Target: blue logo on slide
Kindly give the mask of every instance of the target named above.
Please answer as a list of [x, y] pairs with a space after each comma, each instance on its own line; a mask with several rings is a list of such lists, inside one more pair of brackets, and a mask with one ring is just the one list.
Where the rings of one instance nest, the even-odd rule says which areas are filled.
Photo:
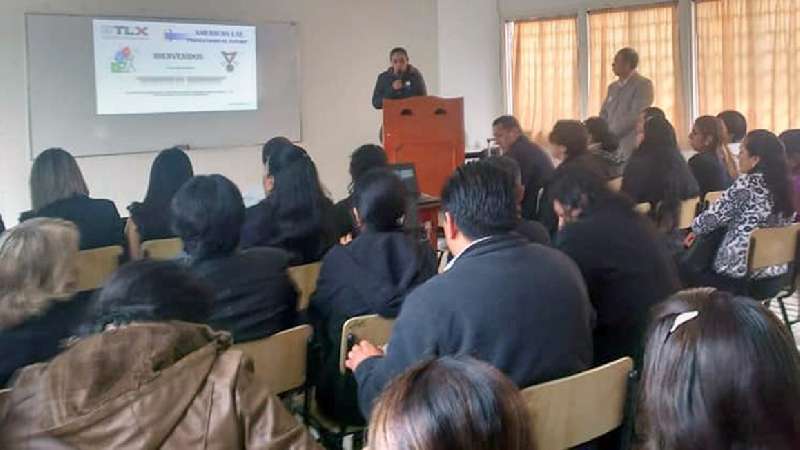
[[181, 33], [175, 32], [170, 29], [169, 29], [164, 32], [164, 36], [165, 40], [170, 41], [185, 40], [187, 39], [189, 35], [185, 33]]

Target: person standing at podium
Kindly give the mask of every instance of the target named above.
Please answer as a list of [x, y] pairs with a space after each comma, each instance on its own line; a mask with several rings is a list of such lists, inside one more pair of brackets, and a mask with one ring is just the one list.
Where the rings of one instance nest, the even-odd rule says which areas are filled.
[[386, 71], [381, 73], [377, 79], [373, 94], [372, 103], [375, 109], [382, 109], [384, 99], [403, 99], [411, 97], [427, 95], [427, 88], [422, 73], [408, 62], [410, 61], [407, 51], [403, 47], [398, 47], [391, 50], [390, 55], [391, 66]]

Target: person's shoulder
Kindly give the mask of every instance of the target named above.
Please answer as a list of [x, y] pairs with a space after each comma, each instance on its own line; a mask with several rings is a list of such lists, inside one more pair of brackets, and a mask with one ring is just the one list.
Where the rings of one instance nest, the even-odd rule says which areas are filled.
[[272, 266], [287, 267], [291, 258], [288, 252], [281, 249], [273, 247], [253, 247], [239, 252], [236, 256], [241, 259], [256, 264], [260, 263], [267, 267]]

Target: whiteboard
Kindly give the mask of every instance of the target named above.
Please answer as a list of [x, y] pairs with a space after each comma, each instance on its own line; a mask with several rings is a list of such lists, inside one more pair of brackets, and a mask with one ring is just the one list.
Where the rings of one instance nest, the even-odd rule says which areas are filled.
[[[298, 142], [302, 137], [299, 87], [299, 63], [296, 25], [292, 23], [243, 24], [256, 25], [257, 51], [258, 109], [253, 111], [204, 112], [121, 115], [97, 115], [95, 105], [94, 67], [92, 20], [98, 16], [26, 14], [28, 106], [31, 159], [49, 147], [63, 147], [76, 156], [108, 155], [157, 151], [175, 145], [188, 145], [191, 149], [238, 147], [260, 144], [272, 137], [281, 135]], [[146, 20], [201, 23], [223, 23], [215, 20], [185, 19], [159, 19], [135, 17]], [[131, 17], [101, 17], [112, 19], [131, 19]]]

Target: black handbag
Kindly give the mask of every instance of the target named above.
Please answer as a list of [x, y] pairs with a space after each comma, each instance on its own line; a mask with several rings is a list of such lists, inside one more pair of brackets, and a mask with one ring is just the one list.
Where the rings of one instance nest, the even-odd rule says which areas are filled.
[[696, 274], [710, 271], [714, 260], [728, 228], [721, 228], [706, 234], [698, 235], [692, 244], [680, 257], [680, 264], [683, 269]]

